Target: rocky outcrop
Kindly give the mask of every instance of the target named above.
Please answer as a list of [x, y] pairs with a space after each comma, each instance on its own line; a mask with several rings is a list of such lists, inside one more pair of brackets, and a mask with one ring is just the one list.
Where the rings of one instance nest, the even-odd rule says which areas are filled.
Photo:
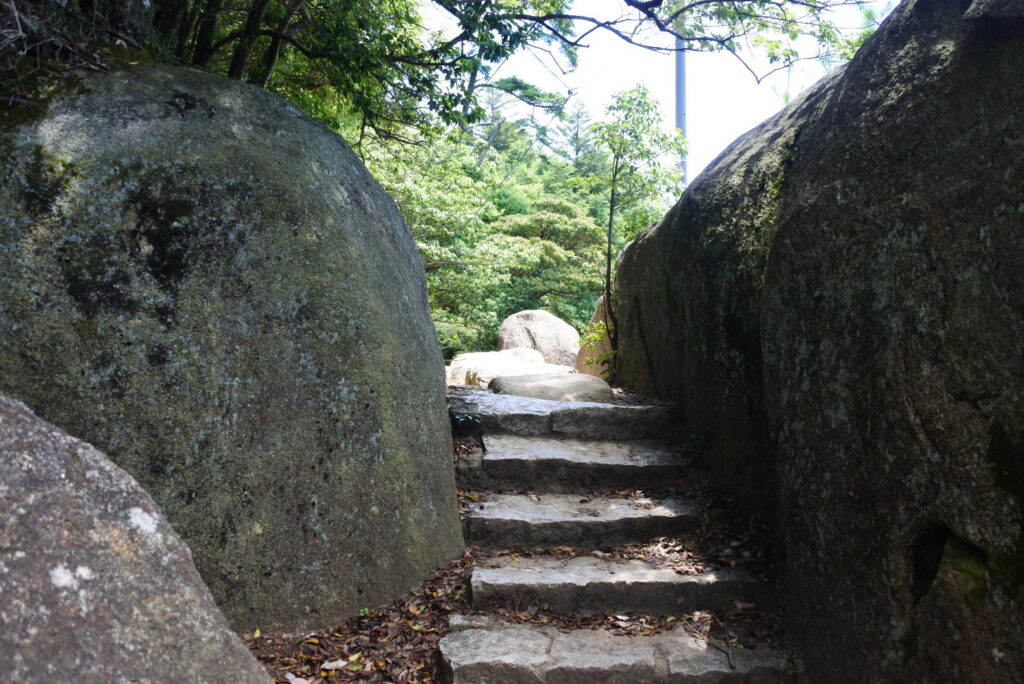
[[723, 480], [772, 517], [786, 551], [791, 625], [803, 643], [809, 681], [1019, 681], [1024, 664], [1024, 423], [1024, 208], [1021, 204], [1024, 109], [1024, 23], [1016, 19], [964, 18], [969, 1], [907, 0], [851, 62], [781, 113], [736, 142], [692, 185], [660, 226], [645, 234], [622, 257], [617, 283], [620, 330], [619, 371], [626, 385], [682, 404]]
[[573, 366], [580, 348], [580, 335], [573, 326], [545, 310], [525, 310], [509, 316], [502, 323], [498, 331], [497, 349], [501, 350], [521, 347], [539, 350], [546, 362], [551, 364]]
[[272, 94], [215, 76], [173, 67], [147, 67], [88, 77], [16, 126], [4, 126], [0, 141], [0, 387], [46, 418], [102, 449], [146, 488], [191, 548], [203, 578], [235, 627], [247, 630], [322, 625], [402, 592], [462, 548], [455, 498], [442, 361], [428, 314], [424, 276], [416, 248], [395, 206], [340, 137]]
[[196, 570], [190, 552], [139, 485], [100, 452], [36, 417], [21, 403], [0, 395], [0, 558], [0, 664], [6, 680], [28, 684], [59, 681], [94, 682], [202, 682], [224, 675], [237, 682], [270, 682], [270, 678], [228, 626]]

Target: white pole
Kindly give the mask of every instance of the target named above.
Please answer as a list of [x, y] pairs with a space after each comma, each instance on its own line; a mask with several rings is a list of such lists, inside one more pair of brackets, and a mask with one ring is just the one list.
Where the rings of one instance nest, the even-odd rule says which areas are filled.
[[[685, 60], [686, 54], [683, 49], [684, 43], [682, 39], [676, 37], [676, 86], [675, 90], [676, 106], [676, 128], [680, 131], [684, 138], [686, 137], [686, 77]], [[687, 170], [687, 157], [685, 153], [681, 156], [681, 166], [684, 184], [689, 181]]]

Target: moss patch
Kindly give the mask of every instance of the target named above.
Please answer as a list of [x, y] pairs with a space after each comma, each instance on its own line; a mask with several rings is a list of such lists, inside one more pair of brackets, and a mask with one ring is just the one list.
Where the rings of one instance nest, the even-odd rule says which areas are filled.
[[23, 192], [22, 199], [27, 211], [33, 215], [39, 216], [51, 213], [58, 198], [62, 194], [71, 186], [80, 175], [81, 168], [72, 162], [48, 155], [43, 145], [36, 145], [32, 150], [32, 160], [25, 172], [26, 184]]
[[989, 574], [990, 566], [983, 551], [955, 537], [951, 537], [946, 543], [945, 556], [954, 569], [963, 579], [966, 585], [966, 590], [964, 598], [966, 604], [973, 614], [977, 614], [984, 610], [989, 592]]

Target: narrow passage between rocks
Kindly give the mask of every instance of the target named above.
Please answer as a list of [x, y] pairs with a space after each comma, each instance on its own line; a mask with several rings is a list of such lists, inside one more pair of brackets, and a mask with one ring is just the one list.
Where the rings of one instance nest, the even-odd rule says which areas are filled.
[[668, 407], [546, 401], [463, 389], [449, 397], [457, 423], [478, 426], [478, 449], [462, 450], [457, 465], [466, 542], [477, 547], [470, 581], [473, 614], [451, 616], [452, 633], [439, 641], [444, 675], [455, 684], [539, 682], [613, 683], [786, 681], [794, 667], [782, 650], [768, 645], [780, 632], [771, 604], [772, 587], [759, 576], [768, 569], [767, 548], [745, 548], [753, 535], [736, 529], [739, 519], [721, 520], [732, 511], [717, 509], [694, 457], [664, 441], [674, 422]]

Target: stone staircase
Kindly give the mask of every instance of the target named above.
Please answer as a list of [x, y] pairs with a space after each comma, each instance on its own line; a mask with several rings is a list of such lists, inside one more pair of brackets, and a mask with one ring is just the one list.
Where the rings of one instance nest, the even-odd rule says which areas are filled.
[[[681, 533], [698, 526], [701, 520], [692, 505], [671, 497], [623, 498], [612, 493], [626, 489], [667, 489], [684, 470], [687, 460], [676, 450], [653, 439], [670, 429], [671, 413], [664, 407], [543, 401], [476, 390], [462, 390], [449, 397], [455, 422], [479, 426], [485, 450], [458, 463], [460, 487], [472, 490], [473, 503], [463, 522], [467, 542], [491, 550], [554, 548], [594, 549]], [[678, 628], [647, 636], [618, 636], [603, 630], [567, 630], [539, 624], [516, 624], [485, 615], [453, 616], [455, 631], [440, 641], [441, 656], [450, 681], [456, 684], [541, 682], [592, 684], [676, 682], [790, 682], [784, 656], [767, 648], [716, 648]], [[473, 608], [482, 611], [500, 601], [523, 605], [541, 605], [555, 613], [574, 615], [612, 613], [662, 615], [722, 609], [737, 600], [761, 601], [767, 592], [762, 583], [740, 569], [728, 568], [689, 576], [639, 560], [624, 561], [586, 555], [572, 557], [497, 555], [474, 568], [471, 585]]]

